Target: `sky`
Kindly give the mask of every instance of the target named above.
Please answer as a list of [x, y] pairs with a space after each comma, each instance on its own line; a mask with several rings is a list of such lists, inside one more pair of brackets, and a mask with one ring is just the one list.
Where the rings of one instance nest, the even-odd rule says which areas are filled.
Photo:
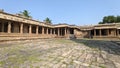
[[98, 22], [102, 21], [103, 17], [105, 16], [112, 15], [116, 15], [114, 16], [120, 15], [120, 0], [0, 0], [0, 9], [4, 9], [4, 11], [11, 14], [15, 14], [21, 12], [19, 11], [27, 10], [31, 13], [30, 14], [33, 18], [33, 19], [42, 21], [47, 17], [49, 17], [52, 21], [53, 24], [63, 23], [67, 23], [68, 24], [81, 26], [86, 25], [93, 25], [98, 24]]

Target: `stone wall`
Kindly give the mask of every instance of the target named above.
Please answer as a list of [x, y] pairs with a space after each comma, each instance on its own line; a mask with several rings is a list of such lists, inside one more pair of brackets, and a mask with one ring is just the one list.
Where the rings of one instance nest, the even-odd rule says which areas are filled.
[[81, 30], [75, 29], [74, 30], [74, 35], [78, 38], [83, 38], [82, 34], [83, 36], [83, 34]]

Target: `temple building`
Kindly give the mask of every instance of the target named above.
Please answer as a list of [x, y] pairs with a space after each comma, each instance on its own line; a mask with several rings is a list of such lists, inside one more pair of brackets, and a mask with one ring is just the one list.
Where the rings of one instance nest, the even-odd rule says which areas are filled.
[[72, 35], [73, 35], [77, 38], [115, 38], [119, 39], [120, 37], [120, 24], [112, 23], [114, 24], [105, 24], [90, 26], [79, 26], [64, 24], [50, 25], [52, 24], [46, 24], [43, 22], [42, 22], [35, 20], [22, 17], [17, 15], [11, 14], [1, 11], [0, 12], [0, 38], [2, 39], [6, 38], [21, 39], [39, 38], [67, 38]]
[[94, 38], [112, 38], [112, 39], [116, 38], [120, 39], [120, 23], [114, 23], [112, 24], [105, 24], [95, 25], [93, 29], [92, 31], [91, 29], [91, 36]]

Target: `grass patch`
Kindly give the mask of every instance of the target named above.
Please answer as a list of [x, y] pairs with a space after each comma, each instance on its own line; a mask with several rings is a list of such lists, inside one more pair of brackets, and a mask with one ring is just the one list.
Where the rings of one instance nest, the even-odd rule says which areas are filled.
[[31, 56], [27, 58], [29, 59], [27, 60], [32, 61], [42, 61], [36, 58], [38, 57], [32, 56]]
[[107, 68], [105, 66], [101, 65], [98, 67], [103, 68]]
[[54, 41], [57, 41], [55, 42], [62, 43], [73, 43], [73, 41], [65, 39], [59, 39]]
[[0, 66], [1, 66], [6, 63], [4, 61], [0, 61]]

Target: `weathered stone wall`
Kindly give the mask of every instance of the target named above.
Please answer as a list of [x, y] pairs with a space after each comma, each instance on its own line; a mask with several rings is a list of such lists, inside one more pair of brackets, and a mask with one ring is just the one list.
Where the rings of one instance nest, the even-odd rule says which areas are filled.
[[109, 35], [112, 36], [116, 35], [116, 33], [115, 29], [111, 29]]
[[0, 33], [0, 41], [11, 40], [16, 40], [29, 39], [34, 39], [47, 38], [54, 38], [56, 36], [54, 35], [46, 35], [38, 34], [40, 35], [32, 34], [27, 34], [13, 33]]
[[89, 32], [87, 31], [82, 31], [82, 37], [85, 38], [89, 38], [90, 36], [89, 37]]
[[88, 31], [84, 30], [86, 31], [75, 29], [74, 32], [75, 32], [75, 36], [78, 38], [90, 38], [91, 36], [90, 35], [90, 31], [86, 30]]
[[75, 29], [74, 30], [74, 35], [78, 38], [82, 38], [83, 37], [82, 34], [83, 34], [81, 30]]

